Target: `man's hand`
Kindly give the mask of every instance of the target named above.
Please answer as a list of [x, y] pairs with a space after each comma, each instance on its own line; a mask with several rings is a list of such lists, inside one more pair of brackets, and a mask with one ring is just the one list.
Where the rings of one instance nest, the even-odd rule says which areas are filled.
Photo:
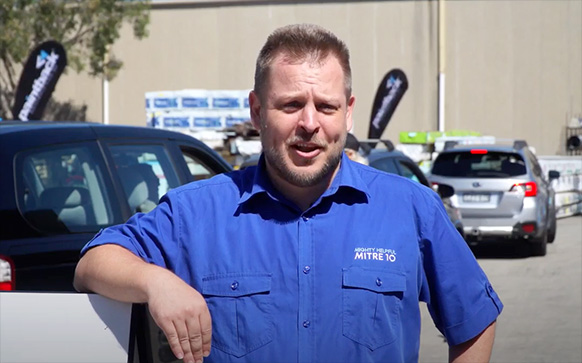
[[167, 278], [167, 276], [161, 276], [151, 283], [149, 290], [148, 306], [153, 319], [162, 330], [166, 336], [173, 353], [178, 359], [182, 359], [187, 363], [201, 362], [210, 354], [212, 329], [211, 317], [206, 303], [201, 294], [174, 275], [175, 278]]

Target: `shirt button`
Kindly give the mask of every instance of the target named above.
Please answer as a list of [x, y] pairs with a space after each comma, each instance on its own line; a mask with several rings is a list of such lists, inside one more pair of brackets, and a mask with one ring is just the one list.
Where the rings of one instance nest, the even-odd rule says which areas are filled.
[[382, 284], [382, 280], [379, 278], [376, 279], [376, 284], [377, 286], [381, 286]]
[[303, 323], [303, 327], [306, 328], [308, 328], [310, 326], [310, 322], [309, 320], [305, 320]]
[[234, 290], [236, 290], [238, 288], [239, 284], [237, 281], [234, 281], [231, 285], [231, 289]]
[[303, 273], [305, 274], [309, 274], [311, 269], [310, 266], [305, 266], [303, 269]]

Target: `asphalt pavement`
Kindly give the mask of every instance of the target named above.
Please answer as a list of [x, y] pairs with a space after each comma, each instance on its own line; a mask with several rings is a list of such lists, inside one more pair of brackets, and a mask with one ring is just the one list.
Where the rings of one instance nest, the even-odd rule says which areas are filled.
[[[555, 242], [548, 245], [547, 255], [543, 257], [528, 257], [523, 249], [501, 244], [474, 247], [473, 251], [504, 304], [504, 309], [498, 320], [495, 342], [491, 361], [501, 363], [533, 363], [542, 362], [565, 363], [582, 363], [582, 216], [573, 216], [558, 220], [558, 228]], [[448, 347], [442, 336], [435, 327], [425, 306], [421, 306], [423, 326], [421, 336], [420, 362], [446, 362], [448, 358]]]

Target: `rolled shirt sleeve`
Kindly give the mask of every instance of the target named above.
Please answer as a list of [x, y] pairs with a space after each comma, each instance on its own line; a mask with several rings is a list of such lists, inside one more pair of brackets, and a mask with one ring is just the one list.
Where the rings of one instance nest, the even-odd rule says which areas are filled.
[[84, 247], [81, 252], [81, 256], [94, 247], [106, 244], [114, 244], [124, 247], [147, 262], [173, 270], [178, 259], [177, 255], [181, 249], [179, 245], [181, 240], [179, 235], [180, 229], [180, 219], [176, 218], [178, 203], [174, 202], [175, 194], [171, 191], [163, 197], [157, 207], [147, 214], [141, 213], [134, 214], [126, 223], [109, 227], [100, 231]]
[[456, 345], [472, 339], [484, 330], [496, 319], [503, 309], [503, 305], [488, 279], [476, 260], [472, 252], [450, 221], [440, 199], [434, 194], [432, 203], [437, 205], [432, 210], [436, 211], [431, 215], [425, 215], [421, 223], [421, 234], [420, 245], [425, 273], [424, 289], [429, 292], [425, 298], [430, 313], [436, 326], [445, 337], [450, 345]]

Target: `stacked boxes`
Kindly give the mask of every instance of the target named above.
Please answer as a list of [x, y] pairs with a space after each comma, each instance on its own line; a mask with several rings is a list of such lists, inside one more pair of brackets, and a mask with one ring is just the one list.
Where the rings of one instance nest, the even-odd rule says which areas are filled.
[[218, 131], [226, 129], [249, 120], [250, 118], [248, 96], [250, 90], [219, 90], [185, 89], [186, 90], [146, 92], [146, 117], [148, 126], [158, 128], [171, 129], [176, 131], [187, 132], [207, 131], [211, 130]]

